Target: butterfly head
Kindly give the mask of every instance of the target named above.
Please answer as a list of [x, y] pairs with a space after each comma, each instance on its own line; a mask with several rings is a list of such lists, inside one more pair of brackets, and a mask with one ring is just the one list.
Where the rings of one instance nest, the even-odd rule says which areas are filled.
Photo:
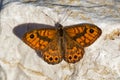
[[57, 29], [60, 37], [64, 36], [63, 35], [63, 26], [59, 23], [57, 22], [55, 25], [55, 26]]
[[58, 21], [56, 24], [55, 22], [55, 27], [59, 29], [63, 29], [63, 27]]

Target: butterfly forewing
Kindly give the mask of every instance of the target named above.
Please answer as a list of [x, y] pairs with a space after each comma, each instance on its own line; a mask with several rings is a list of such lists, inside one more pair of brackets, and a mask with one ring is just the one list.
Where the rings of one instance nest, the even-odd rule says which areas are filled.
[[45, 49], [48, 44], [53, 40], [56, 35], [57, 31], [56, 29], [52, 28], [48, 29], [50, 28], [44, 28], [42, 29], [37, 29], [30, 31], [26, 33], [25, 34], [23, 37], [23, 41], [27, 44], [32, 48], [36, 50], [41, 50], [41, 51]]
[[77, 43], [83, 47], [86, 47], [90, 45], [94, 42], [95, 42], [96, 39], [100, 36], [102, 32], [100, 28], [99, 29], [96, 25], [90, 24], [77, 24], [79, 25], [67, 26], [65, 27], [64, 30], [67, 35], [73, 40], [77, 42]]

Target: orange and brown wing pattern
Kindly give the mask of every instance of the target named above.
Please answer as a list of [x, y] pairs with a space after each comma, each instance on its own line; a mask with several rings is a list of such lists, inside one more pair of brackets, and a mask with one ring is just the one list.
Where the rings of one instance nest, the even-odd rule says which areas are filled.
[[44, 60], [45, 61], [49, 64], [54, 64], [52, 65], [57, 64], [61, 62], [63, 58], [63, 54], [61, 52], [61, 46], [60, 48], [58, 41], [59, 43], [59, 39], [58, 36], [56, 36], [53, 41], [48, 44], [50, 45], [47, 45], [46, 49], [42, 51], [41, 55]]
[[77, 42], [77, 43], [83, 47], [86, 47], [90, 45], [94, 42], [95, 42], [96, 39], [100, 36], [102, 32], [101, 29], [96, 26], [97, 25], [90, 24], [84, 23], [86, 24], [81, 24], [70, 26], [65, 27], [64, 30], [67, 35], [73, 40]]
[[22, 40], [32, 48], [36, 50], [44, 50], [48, 44], [52, 41], [55, 36], [56, 36], [57, 30], [52, 28], [53, 29], [45, 28], [43, 29], [36, 29], [28, 32], [24, 34], [24, 35]]
[[76, 63], [77, 62], [83, 57], [84, 53], [84, 48], [82, 47], [73, 40], [68, 37], [70, 36], [65, 35], [64, 39], [65, 39], [66, 42], [64, 43], [65, 45], [65, 49], [64, 60], [69, 63]]

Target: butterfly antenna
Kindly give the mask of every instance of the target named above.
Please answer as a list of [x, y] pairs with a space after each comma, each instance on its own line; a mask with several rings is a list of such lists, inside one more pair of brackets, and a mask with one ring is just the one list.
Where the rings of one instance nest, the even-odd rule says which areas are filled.
[[44, 15], [48, 17], [55, 23], [57, 22], [51, 17], [45, 13], [46, 12], [41, 11]]
[[[72, 13], [73, 12], [68, 10], [70, 9], [67, 9], [67, 10], [64, 16], [63, 17], [63, 21], [62, 19], [61, 24], [63, 24], [68, 18]], [[69, 13], [68, 14], [68, 12], [69, 12]]]

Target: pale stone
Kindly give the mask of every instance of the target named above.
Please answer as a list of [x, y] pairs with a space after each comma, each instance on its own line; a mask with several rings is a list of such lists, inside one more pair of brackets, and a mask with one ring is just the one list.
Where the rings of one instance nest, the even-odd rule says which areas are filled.
[[[22, 4], [16, 3], [12, 3], [8, 5], [3, 9], [2, 10], [0, 16], [1, 16], [0, 37], [0, 79], [5, 80], [119, 80], [120, 78], [120, 14], [118, 13], [120, 8], [119, 4], [114, 6], [116, 8], [115, 9], [107, 4], [109, 6], [94, 7], [96, 6], [90, 7], [86, 6], [88, 7], [72, 8], [68, 8], [68, 10], [67, 10], [63, 8], [56, 7], [52, 8], [36, 6]], [[13, 29], [18, 25], [25, 23], [37, 23], [46, 24], [54, 26], [55, 22], [59, 21], [62, 22], [62, 20], [63, 20], [62, 26], [77, 24], [80, 23], [87, 22], [98, 25], [102, 30], [102, 34], [98, 40], [93, 44], [90, 46], [85, 48], [85, 53], [83, 58], [77, 63], [73, 64], [69, 64], [64, 61], [64, 59], [61, 63], [54, 65], [52, 65], [48, 64], [41, 59], [36, 53], [36, 52], [27, 45], [21, 40], [13, 33]], [[84, 4], [92, 4], [92, 0], [88, 0], [90, 1], [89, 2]], [[103, 4], [105, 0], [101, 0], [100, 3]], [[111, 1], [109, 4], [113, 6]], [[71, 15], [68, 14], [72, 11]], [[63, 19], [64, 19], [65, 17], [65, 22]], [[96, 2], [97, 3], [100, 1]]]

